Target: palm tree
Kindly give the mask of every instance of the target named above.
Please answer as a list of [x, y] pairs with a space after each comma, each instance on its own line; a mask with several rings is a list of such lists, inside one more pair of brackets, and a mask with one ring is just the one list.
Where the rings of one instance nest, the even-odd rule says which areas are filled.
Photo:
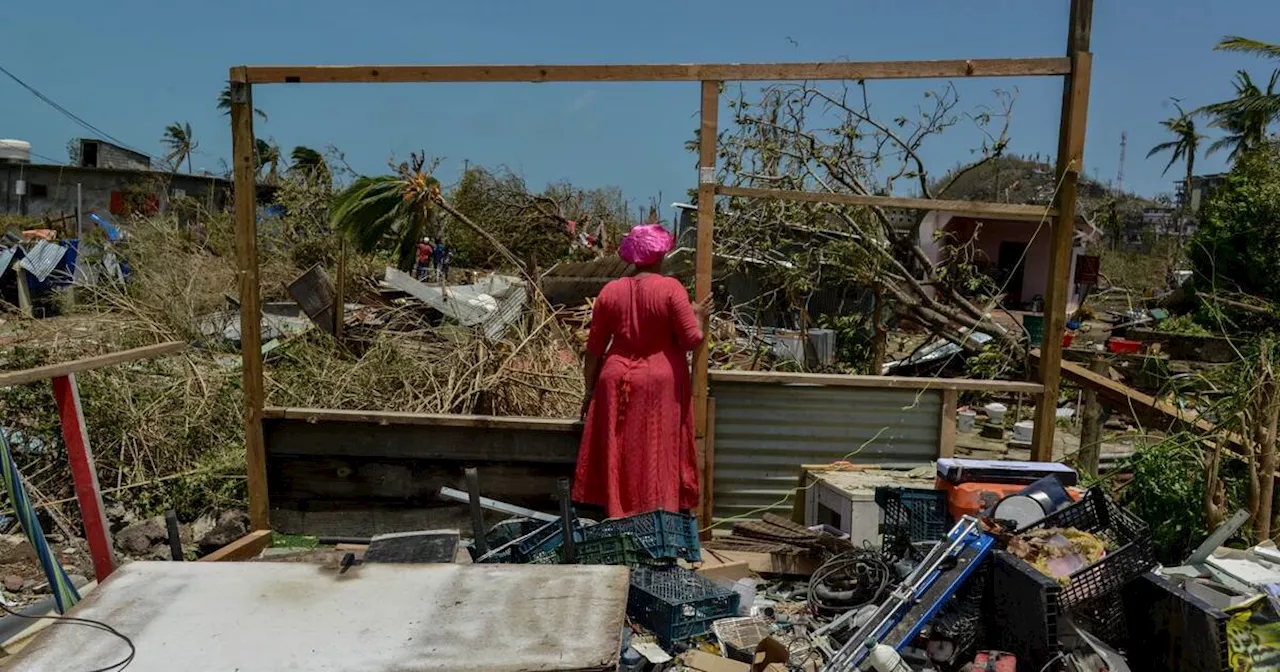
[[1200, 142], [1205, 137], [1197, 132], [1194, 116], [1187, 113], [1175, 99], [1174, 104], [1178, 111], [1178, 116], [1159, 122], [1174, 135], [1174, 140], [1157, 145], [1149, 151], [1147, 158], [1167, 151], [1171, 152], [1171, 157], [1162, 174], [1166, 174], [1169, 168], [1181, 158], [1186, 164], [1183, 207], [1185, 216], [1190, 214], [1192, 181], [1195, 161]]
[[188, 173], [192, 173], [191, 156], [199, 144], [194, 139], [191, 124], [174, 122], [165, 128], [162, 143], [170, 150], [165, 159], [171, 163], [172, 171], [176, 173], [180, 168], [183, 161], [187, 161]]
[[288, 171], [310, 177], [320, 178], [325, 182], [330, 182], [330, 172], [326, 161], [322, 154], [316, 150], [305, 146], [295, 146], [290, 154], [291, 165]]
[[[231, 83], [228, 81], [226, 85], [219, 95], [216, 107], [221, 110], [224, 116], [229, 115], [232, 103], [231, 90]], [[263, 121], [267, 121], [267, 115], [262, 109], [254, 107], [254, 114]]]
[[1237, 36], [1227, 36], [1220, 41], [1214, 50], [1246, 53], [1274, 59], [1280, 59], [1280, 44], [1274, 44]]
[[494, 237], [442, 198], [439, 181], [425, 168], [425, 155], [413, 153], [409, 163], [400, 163], [395, 174], [372, 177], [360, 176], [346, 189], [335, 197], [330, 217], [332, 228], [343, 232], [363, 252], [372, 252], [387, 242], [392, 243], [396, 251], [398, 267], [406, 271], [411, 270], [416, 259], [416, 243], [431, 232], [437, 237], [443, 237], [442, 211], [474, 231], [492, 245], [516, 268], [522, 268], [520, 261]]
[[261, 171], [265, 166], [268, 170], [264, 181], [268, 184], [277, 184], [281, 155], [279, 147], [273, 142], [256, 138], [255, 157], [257, 170]]
[[1272, 122], [1280, 118], [1280, 92], [1276, 89], [1280, 80], [1280, 70], [1273, 71], [1265, 91], [1256, 86], [1247, 71], [1239, 70], [1234, 81], [1236, 96], [1232, 99], [1200, 108], [1196, 113], [1205, 115], [1211, 119], [1211, 126], [1227, 131], [1227, 136], [1215, 141], [1208, 149], [1208, 155], [1230, 146], [1231, 150], [1229, 159], [1234, 161], [1243, 153], [1260, 145], [1266, 140], [1268, 128]]

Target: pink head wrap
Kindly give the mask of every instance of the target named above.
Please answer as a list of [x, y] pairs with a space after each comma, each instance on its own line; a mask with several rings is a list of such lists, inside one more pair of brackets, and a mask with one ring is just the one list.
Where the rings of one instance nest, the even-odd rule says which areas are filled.
[[650, 266], [659, 262], [674, 246], [674, 240], [671, 234], [660, 224], [636, 225], [622, 240], [618, 249], [618, 254], [624, 261], [637, 266]]

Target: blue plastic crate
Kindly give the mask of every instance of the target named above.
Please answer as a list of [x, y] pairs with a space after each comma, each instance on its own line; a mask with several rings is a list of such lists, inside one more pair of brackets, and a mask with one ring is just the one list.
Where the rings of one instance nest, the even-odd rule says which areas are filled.
[[[527, 562], [540, 555], [554, 551], [563, 545], [563, 522], [558, 519], [556, 521], [549, 523], [540, 528], [526, 538], [516, 543], [512, 555], [517, 562]], [[580, 523], [575, 519], [572, 524], [573, 534], [575, 541], [583, 541], [583, 529]]]
[[881, 527], [886, 548], [897, 545], [940, 540], [946, 536], [951, 526], [947, 505], [947, 493], [943, 491], [882, 486], [875, 489], [875, 501], [883, 513], [883, 523]]
[[673, 643], [690, 639], [710, 632], [716, 620], [737, 615], [740, 599], [739, 594], [690, 571], [677, 566], [665, 567], [640, 566], [632, 569], [627, 608], [628, 616], [654, 633], [664, 647], [670, 649]]
[[584, 536], [588, 541], [629, 534], [635, 538], [639, 546], [651, 559], [658, 560], [681, 558], [691, 562], [701, 562], [700, 546], [696, 518], [682, 514], [659, 510], [648, 513], [605, 521], [585, 529]]

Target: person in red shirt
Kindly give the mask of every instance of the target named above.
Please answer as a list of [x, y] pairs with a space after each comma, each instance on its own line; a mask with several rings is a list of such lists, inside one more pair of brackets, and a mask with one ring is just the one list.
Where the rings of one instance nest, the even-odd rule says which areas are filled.
[[636, 226], [619, 246], [619, 257], [635, 266], [638, 273], [609, 282], [595, 301], [590, 327], [584, 371], [586, 393], [583, 405], [584, 428], [578, 458], [572, 499], [580, 504], [604, 508], [609, 517], [622, 517], [660, 509], [674, 512], [696, 509], [700, 499], [694, 439], [694, 424], [687, 353], [704, 341], [709, 301], [693, 305], [679, 280], [660, 275], [662, 258], [673, 248], [673, 237], [659, 224]]
[[423, 237], [416, 246], [416, 262], [415, 277], [420, 280], [424, 279], [427, 267], [431, 264], [433, 256], [433, 247], [428, 238]]

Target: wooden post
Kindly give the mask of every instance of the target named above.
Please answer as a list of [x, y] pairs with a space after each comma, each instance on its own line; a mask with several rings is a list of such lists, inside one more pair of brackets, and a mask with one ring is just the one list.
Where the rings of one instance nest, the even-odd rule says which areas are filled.
[[[713, 260], [716, 171], [716, 157], [718, 130], [719, 81], [702, 81], [701, 86], [701, 116], [699, 144], [698, 202], [695, 271], [695, 299], [700, 302], [710, 296]], [[699, 473], [707, 474], [706, 438], [708, 430], [709, 348], [710, 334], [706, 333], [703, 341], [693, 353], [692, 389], [695, 419], [695, 436]], [[711, 499], [711, 483], [704, 483], [701, 488], [701, 510], [705, 512]]]
[[1044, 338], [1037, 375], [1038, 381], [1045, 386], [1037, 404], [1035, 429], [1033, 435], [1032, 460], [1052, 461], [1062, 350], [1061, 338], [1065, 327], [1067, 299], [1071, 280], [1069, 276], [1076, 214], [1078, 180], [1083, 167], [1083, 156], [1091, 74], [1091, 58], [1090, 47], [1093, 0], [1071, 0], [1067, 54], [1072, 64], [1071, 72], [1065, 80], [1059, 136], [1059, 142], [1055, 174], [1058, 178], [1055, 200], [1058, 216], [1053, 224], [1047, 283]]
[[941, 391], [942, 397], [940, 416], [940, 424], [938, 458], [947, 458], [954, 457], [957, 433], [957, 421], [958, 389], [945, 389]]
[[110, 532], [107, 523], [95, 466], [85, 424], [74, 374], [51, 378], [52, 386], [67, 449], [76, 498], [79, 506], [96, 578], [100, 582], [104, 580], [114, 571], [115, 565]]
[[[1096, 390], [1086, 385], [1082, 392], [1082, 402], [1080, 410], [1081, 430], [1079, 451], [1077, 455], [1077, 469], [1092, 476], [1097, 476], [1099, 468], [1102, 427], [1102, 409]], [[1107, 368], [1106, 360], [1096, 354], [1089, 364], [1089, 370], [1105, 376]]]
[[716, 407], [714, 397], [709, 397], [707, 403], [707, 430], [704, 439], [704, 456], [705, 464], [701, 475], [702, 509], [700, 515], [700, 527], [705, 531], [701, 536], [705, 538], [711, 538], [709, 527], [712, 523], [714, 510], [714, 471], [715, 449], [715, 411]]
[[261, 350], [261, 315], [257, 242], [256, 235], [256, 171], [254, 161], [255, 143], [251, 86], [245, 82], [245, 68], [233, 68], [231, 74], [231, 109], [234, 179], [234, 206], [240, 297], [242, 371], [243, 380], [247, 485], [251, 525], [254, 530], [265, 530], [270, 528], [262, 419], [264, 400], [263, 365]]

